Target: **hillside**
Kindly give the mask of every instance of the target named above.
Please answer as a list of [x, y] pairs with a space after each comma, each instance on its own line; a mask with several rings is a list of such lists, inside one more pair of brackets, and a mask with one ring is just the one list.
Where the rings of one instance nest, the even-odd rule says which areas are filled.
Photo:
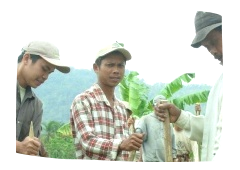
[[[43, 114], [43, 122], [53, 121], [52, 120], [65, 123], [69, 121], [69, 114], [70, 114], [69, 110], [72, 102], [75, 96], [80, 93], [89, 88], [92, 84], [96, 82], [96, 76], [93, 70], [71, 68], [71, 72], [67, 74], [63, 74], [56, 70], [55, 72], [51, 74], [46, 82], [42, 85], [36, 89], [33, 90], [42, 101], [44, 113]], [[198, 85], [190, 84], [185, 86], [179, 91], [175, 95], [176, 97], [196, 92], [198, 91], [210, 89], [211, 87], [207, 85]], [[148, 96], [149, 99], [151, 99], [166, 85], [160, 82], [153, 85], [149, 85], [150, 89]], [[185, 109], [191, 111], [193, 111], [194, 106], [186, 106]], [[116, 96], [121, 99], [121, 97], [118, 88], [116, 90]], [[205, 104], [202, 104], [202, 111], [206, 110], [205, 109]]]

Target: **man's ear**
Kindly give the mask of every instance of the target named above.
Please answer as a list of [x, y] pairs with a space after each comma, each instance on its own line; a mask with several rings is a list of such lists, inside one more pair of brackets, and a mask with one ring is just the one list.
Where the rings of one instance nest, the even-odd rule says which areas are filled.
[[30, 54], [27, 54], [25, 53], [22, 59], [22, 61], [25, 65], [26, 64], [28, 63], [30, 58]]
[[99, 67], [95, 62], [93, 65], [93, 69], [96, 74], [99, 70]]

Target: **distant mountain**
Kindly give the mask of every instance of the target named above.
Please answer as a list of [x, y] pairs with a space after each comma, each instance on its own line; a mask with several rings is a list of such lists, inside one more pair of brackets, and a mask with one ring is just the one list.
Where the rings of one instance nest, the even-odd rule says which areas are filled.
[[[70, 112], [70, 107], [73, 100], [75, 96], [87, 89], [93, 84], [97, 81], [96, 75], [93, 70], [71, 68], [70, 73], [64, 74], [56, 70], [55, 72], [51, 74], [46, 82], [42, 85], [34, 90], [36, 94], [41, 100], [43, 103], [43, 122], [48, 122], [52, 120], [65, 123], [69, 122]], [[185, 86], [178, 92], [174, 94], [176, 97], [192, 93], [203, 90], [207, 90], [211, 88], [211, 86], [205, 85], [190, 84]], [[165, 84], [160, 82], [153, 85], [149, 85], [150, 91], [148, 95], [149, 99], [153, 99], [156, 94], [158, 94]], [[194, 111], [194, 106], [186, 106], [184, 110]], [[116, 96], [121, 99], [118, 87], [116, 89]], [[205, 104], [202, 104], [202, 109], [204, 115]], [[126, 74], [130, 71], [126, 70]]]

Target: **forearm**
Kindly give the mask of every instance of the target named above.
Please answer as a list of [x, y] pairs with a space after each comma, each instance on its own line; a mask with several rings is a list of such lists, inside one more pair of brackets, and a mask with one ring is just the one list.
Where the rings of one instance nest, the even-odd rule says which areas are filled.
[[[102, 156], [107, 158], [110, 160], [114, 160], [116, 159], [118, 154], [120, 154], [121, 150], [120, 150], [119, 146], [122, 141], [121, 139], [115, 139], [109, 140], [102, 138], [96, 137], [98, 136], [87, 135], [86, 138], [82, 138], [82, 143], [81, 143], [83, 148], [82, 149], [87, 153], [90, 155], [102, 155]], [[90, 138], [89, 140], [87, 139]]]
[[195, 116], [189, 112], [185, 111], [181, 111], [181, 113], [177, 121], [175, 122], [177, 126], [183, 128], [186, 135], [186, 136], [192, 140], [201, 142], [202, 141], [204, 125], [204, 116], [200, 115], [201, 116]]

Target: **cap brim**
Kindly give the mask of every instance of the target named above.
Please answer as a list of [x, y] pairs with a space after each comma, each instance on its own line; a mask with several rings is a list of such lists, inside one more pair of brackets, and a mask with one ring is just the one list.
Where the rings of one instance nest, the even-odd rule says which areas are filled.
[[46, 57], [41, 55], [42, 58], [48, 62], [56, 66], [56, 69], [63, 73], [69, 73], [70, 71], [70, 67], [67, 66], [62, 64], [60, 60], [53, 59], [49, 58]]
[[214, 24], [204, 28], [197, 32], [195, 37], [193, 41], [192, 42], [191, 46], [195, 48], [197, 48], [201, 46], [201, 41], [203, 41], [206, 37], [210, 31], [217, 27], [222, 25], [222, 23], [216, 23], [218, 24]]

